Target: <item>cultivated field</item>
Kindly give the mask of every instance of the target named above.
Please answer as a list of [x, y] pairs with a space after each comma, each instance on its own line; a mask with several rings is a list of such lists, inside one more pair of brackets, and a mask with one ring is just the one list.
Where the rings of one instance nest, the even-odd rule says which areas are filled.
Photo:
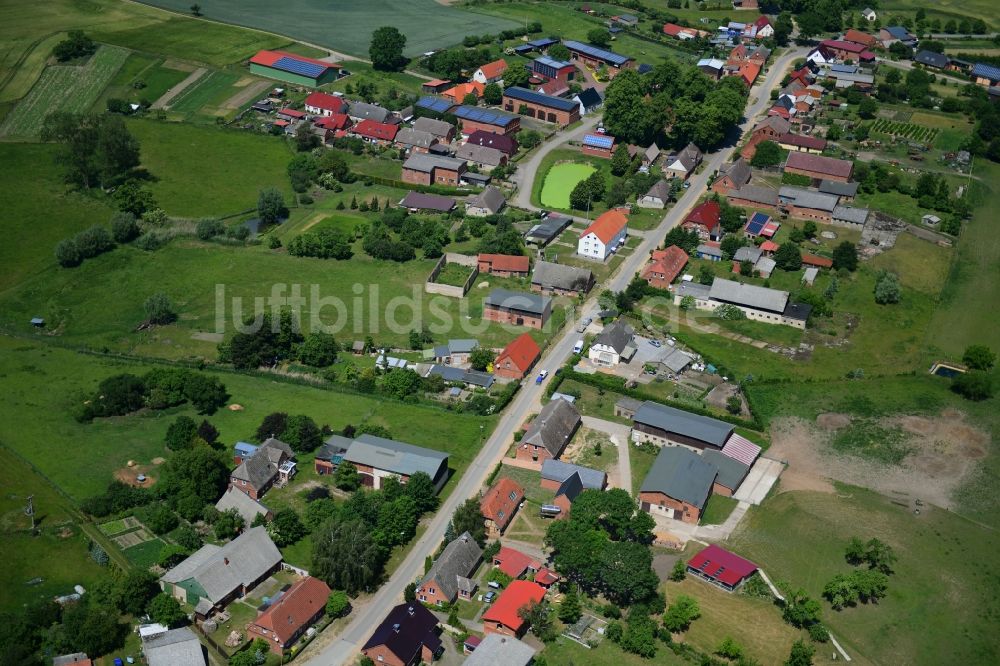
[[871, 124], [871, 131], [886, 134], [925, 143], [932, 143], [938, 134], [938, 129], [926, 127], [909, 122], [898, 122], [880, 118]]
[[[430, 0], [343, 0], [333, 3], [316, 0], [290, 0], [282, 5], [282, 11], [276, 12], [273, 5], [265, 0], [217, 0], [204, 7], [205, 18], [273, 32], [367, 59], [371, 32], [384, 25], [394, 25], [407, 35], [405, 54], [411, 56], [460, 43], [465, 35], [492, 33], [522, 25], [509, 20], [477, 14]], [[190, 4], [186, 0], [148, 0], [148, 3], [187, 14]]]
[[74, 112], [87, 112], [128, 57], [127, 50], [108, 46], [101, 46], [84, 66], [51, 66], [46, 69], [36, 84], [7, 117], [0, 129], [0, 136], [34, 137], [40, 133], [45, 119], [49, 114], [59, 111]]
[[200, 111], [210, 113], [235, 93], [233, 86], [241, 77], [231, 73], [222, 71], [212, 71], [203, 76], [173, 99], [169, 105], [170, 111], [185, 114], [192, 114]]
[[588, 164], [568, 163], [555, 164], [545, 176], [540, 198], [543, 205], [567, 210], [570, 206], [570, 194], [574, 187], [593, 173], [596, 169]]

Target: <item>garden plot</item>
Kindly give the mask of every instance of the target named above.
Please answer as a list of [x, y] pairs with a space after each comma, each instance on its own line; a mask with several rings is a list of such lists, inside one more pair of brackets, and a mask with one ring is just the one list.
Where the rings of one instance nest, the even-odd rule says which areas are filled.
[[931, 143], [937, 137], [939, 130], [935, 128], [931, 128], [909, 122], [901, 122], [897, 120], [889, 120], [885, 118], [880, 118], [875, 120], [871, 126], [872, 131], [923, 143]]
[[155, 539], [155, 537], [144, 527], [140, 524], [139, 528], [115, 536], [113, 540], [120, 548], [124, 550]]
[[141, 522], [131, 516], [122, 519], [110, 521], [99, 525], [99, 529], [106, 535], [113, 537], [136, 529], [142, 526]]
[[47, 116], [57, 111], [82, 113], [89, 110], [126, 60], [129, 54], [128, 50], [104, 45], [99, 48], [84, 66], [53, 66], [46, 68], [38, 82], [14, 109], [0, 127], [0, 136], [34, 137], [39, 134]]

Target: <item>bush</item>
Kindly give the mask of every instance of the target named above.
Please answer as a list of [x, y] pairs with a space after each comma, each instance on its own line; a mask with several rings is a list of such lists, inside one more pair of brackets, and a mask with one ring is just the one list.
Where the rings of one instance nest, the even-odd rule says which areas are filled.
[[150, 296], [144, 303], [144, 308], [147, 319], [150, 323], [162, 325], [171, 323], [177, 319], [177, 315], [169, 298], [161, 291]]
[[138, 237], [140, 232], [139, 228], [135, 215], [130, 212], [119, 212], [112, 216], [111, 223], [111, 233], [115, 242], [120, 243], [126, 243], [130, 242]]
[[61, 240], [55, 248], [55, 255], [59, 264], [64, 267], [75, 267], [82, 263], [83, 258], [74, 238]]
[[220, 220], [212, 219], [205, 219], [198, 222], [196, 229], [196, 234], [200, 240], [209, 240], [225, 233], [225, 226]]
[[885, 270], [881, 270], [877, 276], [874, 291], [874, 299], [877, 304], [894, 304], [898, 303], [901, 297], [901, 289], [898, 277], [895, 274]]
[[146, 251], [155, 251], [164, 245], [166, 241], [166, 236], [153, 231], [149, 231], [141, 235], [136, 241], [136, 246], [140, 249]]
[[952, 390], [967, 399], [974, 401], [980, 401], [985, 400], [993, 396], [994, 389], [991, 377], [987, 374], [981, 371], [972, 370], [966, 373], [960, 373], [955, 376], [952, 381]]

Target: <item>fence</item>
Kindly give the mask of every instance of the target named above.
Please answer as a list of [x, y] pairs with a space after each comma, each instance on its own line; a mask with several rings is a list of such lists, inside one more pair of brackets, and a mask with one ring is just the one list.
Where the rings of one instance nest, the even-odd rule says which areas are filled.
[[[464, 298], [479, 274], [477, 257], [452, 253], [446, 253], [439, 260], [425, 282], [424, 288], [427, 293], [442, 295], [455, 298]], [[472, 271], [462, 286], [435, 283], [443, 268], [450, 263], [470, 267]]]

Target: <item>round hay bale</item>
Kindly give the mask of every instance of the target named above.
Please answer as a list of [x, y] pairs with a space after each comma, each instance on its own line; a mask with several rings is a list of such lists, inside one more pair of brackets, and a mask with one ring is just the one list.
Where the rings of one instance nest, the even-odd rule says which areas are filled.
[[244, 409], [242, 405], [234, 403], [234, 404], [229, 405], [228, 408], [231, 411], [241, 411]]
[[133, 467], [137, 464], [136, 461], [132, 460], [130, 460], [127, 462], [127, 466], [129, 467]]

